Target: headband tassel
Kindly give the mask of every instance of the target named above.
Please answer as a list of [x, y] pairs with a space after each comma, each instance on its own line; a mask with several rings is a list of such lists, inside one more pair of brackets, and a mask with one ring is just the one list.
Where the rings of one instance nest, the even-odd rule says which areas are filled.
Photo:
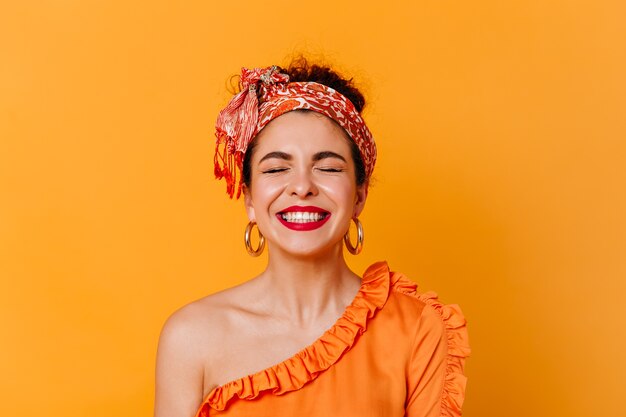
[[[227, 185], [227, 194], [233, 199], [235, 184], [238, 183], [236, 199], [240, 198], [241, 190], [241, 180], [237, 180], [237, 170], [241, 179], [242, 171], [243, 156], [257, 129], [259, 106], [257, 91], [258, 86], [261, 82], [265, 84], [272, 84], [276, 82], [287, 82], [289, 77], [285, 74], [276, 73], [278, 67], [274, 66], [264, 69], [256, 69], [250, 70], [242, 67], [242, 75], [241, 79], [242, 91], [235, 95], [224, 109], [219, 113], [216, 125], [216, 151], [214, 159], [214, 172], [217, 179], [225, 178]], [[220, 145], [225, 145], [220, 155], [219, 149]], [[218, 165], [221, 158], [222, 166]]]

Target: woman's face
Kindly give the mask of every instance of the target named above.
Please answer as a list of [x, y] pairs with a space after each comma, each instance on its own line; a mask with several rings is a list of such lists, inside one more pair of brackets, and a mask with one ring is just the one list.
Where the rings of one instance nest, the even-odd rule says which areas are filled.
[[340, 245], [353, 217], [357, 217], [362, 211], [367, 195], [367, 183], [361, 186], [356, 185], [355, 167], [351, 155], [349, 139], [343, 129], [325, 116], [311, 111], [301, 112], [292, 111], [284, 114], [273, 120], [259, 133], [251, 162], [251, 183], [249, 188], [244, 186], [244, 201], [249, 219], [257, 223], [260, 231], [265, 237], [272, 251], [279, 250], [293, 255], [306, 256], [318, 256]]

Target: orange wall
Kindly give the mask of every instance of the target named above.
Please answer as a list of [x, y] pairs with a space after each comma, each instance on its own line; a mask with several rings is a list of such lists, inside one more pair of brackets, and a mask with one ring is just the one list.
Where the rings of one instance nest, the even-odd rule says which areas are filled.
[[383, 259], [447, 301], [460, 304], [469, 320], [473, 355], [468, 362], [469, 381], [465, 417], [626, 416], [623, 389], [625, 339], [626, 169], [626, 9], [622, 1], [388, 1], [367, 7], [362, 1], [317, 0], [309, 8], [294, 1], [212, 3], [211, 1], [4, 1], [0, 15], [0, 360], [0, 416], [136, 416], [152, 414], [154, 361], [158, 334], [165, 318], [180, 305], [253, 276], [262, 268], [263, 260], [249, 258], [241, 244], [246, 218], [241, 202], [227, 201], [223, 184], [212, 179], [213, 123], [218, 109], [228, 100], [224, 82], [241, 67], [282, 63], [295, 50], [321, 55], [359, 80], [371, 102], [365, 116], [377, 139], [380, 157], [363, 221], [366, 233], [365, 252], [349, 261], [359, 273], [371, 262]]

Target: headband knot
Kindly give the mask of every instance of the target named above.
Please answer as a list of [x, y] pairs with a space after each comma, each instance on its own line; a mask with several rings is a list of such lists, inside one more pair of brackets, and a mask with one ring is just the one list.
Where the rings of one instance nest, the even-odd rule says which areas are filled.
[[266, 68], [253, 68], [255, 69], [242, 68], [240, 79], [242, 87], [242, 90], [248, 90], [252, 91], [257, 89], [259, 82], [266, 86], [277, 83], [287, 83], [289, 80], [289, 75], [278, 72], [278, 66], [274, 65]]

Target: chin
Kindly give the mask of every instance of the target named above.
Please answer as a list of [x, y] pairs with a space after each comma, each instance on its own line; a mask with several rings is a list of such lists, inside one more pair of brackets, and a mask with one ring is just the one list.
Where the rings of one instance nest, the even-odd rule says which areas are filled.
[[[323, 247], [318, 245], [312, 246], [299, 246], [295, 245], [289, 246], [283, 245], [279, 247], [276, 247], [275, 251], [279, 251], [285, 255], [290, 257], [306, 259], [311, 258], [317, 258], [332, 257], [342, 253], [340, 244], [343, 242], [341, 240], [340, 242]], [[272, 249], [270, 246], [270, 252]]]

